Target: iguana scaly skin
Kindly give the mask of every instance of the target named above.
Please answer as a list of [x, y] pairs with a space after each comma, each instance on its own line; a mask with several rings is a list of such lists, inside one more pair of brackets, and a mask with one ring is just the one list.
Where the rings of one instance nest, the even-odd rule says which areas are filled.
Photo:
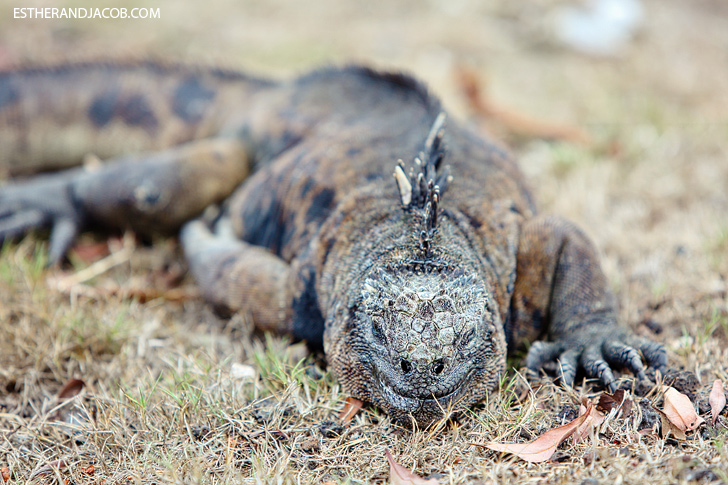
[[[74, 64], [0, 71], [0, 170], [12, 175], [54, 169], [63, 170], [9, 183], [0, 189], [0, 240], [18, 237], [39, 226], [51, 226], [50, 259], [61, 259], [79, 230], [91, 223], [151, 232], [180, 230], [189, 267], [210, 303], [248, 314], [259, 328], [288, 333], [324, 350], [333, 373], [351, 395], [379, 406], [396, 419], [425, 426], [449, 411], [473, 405], [493, 389], [504, 371], [507, 353], [532, 341], [525, 363], [536, 372], [549, 361], [558, 361], [562, 381], [571, 386], [578, 371], [613, 387], [613, 368], [625, 367], [643, 378], [643, 362], [664, 369], [667, 359], [662, 345], [635, 337], [618, 325], [615, 304], [591, 242], [577, 228], [561, 219], [537, 215], [520, 170], [505, 152], [446, 116], [438, 100], [410, 76], [355, 67], [322, 69], [286, 82], [265, 81], [226, 71], [142, 62]], [[195, 218], [209, 205], [224, 202], [222, 213], [213, 227]], [[105, 164], [74, 169], [83, 159], [106, 159]]]

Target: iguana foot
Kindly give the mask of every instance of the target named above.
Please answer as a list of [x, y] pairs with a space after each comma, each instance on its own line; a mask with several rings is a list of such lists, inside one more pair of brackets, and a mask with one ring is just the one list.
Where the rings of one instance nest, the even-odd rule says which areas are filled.
[[526, 365], [532, 372], [539, 372], [547, 362], [556, 361], [561, 382], [568, 386], [573, 386], [578, 370], [583, 370], [587, 377], [596, 378], [611, 391], [616, 390], [616, 380], [613, 369], [627, 368], [640, 380], [646, 379], [643, 359], [652, 367], [664, 374], [667, 364], [667, 355], [663, 345], [640, 337], [629, 335], [622, 331], [603, 331], [594, 335], [577, 335], [571, 338], [552, 342], [537, 341], [531, 346], [526, 359]]
[[51, 227], [51, 234], [48, 260], [51, 265], [60, 260], [73, 242], [82, 224], [84, 217], [83, 210], [73, 197], [71, 188], [75, 175], [73, 171], [37, 177], [28, 181], [19, 182], [0, 187], [0, 242], [20, 237], [35, 229]]

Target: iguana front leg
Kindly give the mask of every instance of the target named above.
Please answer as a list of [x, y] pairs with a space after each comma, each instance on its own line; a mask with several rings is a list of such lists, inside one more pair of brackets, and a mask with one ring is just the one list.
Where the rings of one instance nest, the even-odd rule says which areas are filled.
[[289, 284], [290, 266], [265, 248], [249, 244], [233, 237], [232, 233], [226, 234], [224, 230], [215, 234], [208, 229], [204, 222], [197, 220], [185, 224], [181, 232], [180, 237], [190, 269], [206, 300], [215, 306], [233, 312], [241, 312], [252, 320], [258, 330], [286, 333], [291, 333], [291, 300]]
[[186, 221], [198, 215], [206, 207], [227, 197], [250, 171], [248, 154], [243, 144], [235, 139], [211, 139], [197, 141], [158, 152], [114, 159], [95, 169], [74, 169], [37, 177], [0, 187], [0, 241], [21, 236], [30, 230], [46, 226], [52, 226], [49, 262], [55, 262], [63, 256], [81, 228], [91, 222], [112, 227], [129, 227], [142, 233], [175, 231]]
[[548, 337], [551, 342], [535, 341], [527, 354], [526, 364], [532, 371], [539, 371], [546, 362], [557, 360], [562, 381], [567, 385], [573, 385], [578, 368], [583, 369], [588, 377], [598, 378], [606, 387], [613, 388], [616, 379], [611, 367], [626, 367], [639, 377], [644, 378], [643, 356], [650, 366], [664, 371], [667, 361], [663, 345], [633, 335], [617, 323], [616, 301], [608, 286], [592, 244], [578, 228], [563, 220], [551, 217], [539, 217], [526, 223], [522, 229], [517, 260], [517, 274], [512, 303], [511, 334], [515, 340], [536, 337]]

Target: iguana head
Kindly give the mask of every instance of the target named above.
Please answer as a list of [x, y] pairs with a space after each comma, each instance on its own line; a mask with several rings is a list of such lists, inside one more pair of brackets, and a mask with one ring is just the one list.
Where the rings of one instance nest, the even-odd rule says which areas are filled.
[[375, 270], [366, 278], [362, 288], [362, 304], [352, 316], [356, 320], [359, 336], [368, 343], [368, 356], [364, 358], [370, 378], [367, 400], [376, 404], [400, 421], [414, 420], [420, 426], [425, 426], [454, 410], [474, 404], [495, 386], [504, 366], [505, 346], [495, 305], [483, 281], [474, 274], [468, 274], [462, 268], [416, 264]]
[[443, 134], [444, 114], [436, 117], [423, 149], [408, 168], [400, 161], [394, 171], [402, 211], [393, 216], [385, 240], [381, 242], [372, 237], [371, 249], [364, 249], [364, 255], [353, 259], [355, 268], [346, 272], [360, 274], [346, 290], [347, 298], [338, 299], [330, 309], [325, 338], [326, 351], [334, 373], [347, 390], [356, 397], [374, 403], [398, 420], [425, 426], [453, 411], [476, 403], [495, 387], [505, 367], [506, 345], [501, 318], [492, 290], [479, 263], [480, 256], [464, 254], [469, 246], [462, 232], [447, 215], [439, 214], [440, 197], [452, 180], [447, 167], [439, 171], [444, 155]]

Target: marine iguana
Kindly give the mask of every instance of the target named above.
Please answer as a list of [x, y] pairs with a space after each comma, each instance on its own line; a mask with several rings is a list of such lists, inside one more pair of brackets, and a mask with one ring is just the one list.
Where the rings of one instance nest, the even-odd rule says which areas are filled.
[[[664, 371], [667, 361], [663, 345], [635, 336], [618, 324], [615, 300], [599, 264], [594, 246], [578, 228], [561, 218], [538, 215], [521, 171], [507, 153], [447, 115], [439, 100], [411, 76], [355, 66], [323, 69], [283, 82], [258, 79], [231, 71], [146, 62], [93, 62], [0, 71], [0, 170], [13, 176], [51, 170], [54, 172], [10, 181], [0, 189], [0, 241], [18, 237], [41, 226], [51, 226], [49, 259], [60, 260], [80, 230], [91, 224], [133, 229], [141, 233], [178, 231], [191, 272], [209, 303], [247, 314], [259, 329], [291, 334], [324, 351], [334, 375], [352, 396], [376, 405], [397, 420], [426, 426], [450, 411], [473, 405], [493, 389], [506, 369], [506, 355], [530, 343], [525, 365], [535, 371], [556, 360], [562, 382], [572, 386], [578, 371], [611, 387], [616, 383], [612, 368], [625, 368], [644, 378], [644, 362]], [[205, 207], [222, 203], [221, 214], [213, 225], [198, 218]], [[97, 168], [74, 167], [90, 154], [107, 161]]]

